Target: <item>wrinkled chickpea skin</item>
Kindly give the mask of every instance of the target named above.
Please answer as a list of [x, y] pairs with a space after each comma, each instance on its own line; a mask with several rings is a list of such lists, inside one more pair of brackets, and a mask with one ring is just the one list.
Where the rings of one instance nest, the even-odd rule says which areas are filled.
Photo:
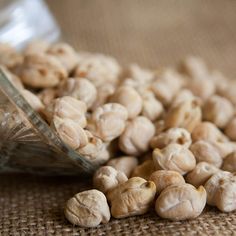
[[119, 138], [119, 146], [121, 150], [125, 153], [129, 155], [138, 155], [148, 150], [149, 146], [149, 143], [152, 137], [154, 136], [155, 132], [155, 128], [152, 122], [145, 117], [141, 116], [137, 117], [128, 123], [127, 124], [124, 131]]
[[111, 141], [121, 135], [125, 128], [126, 121], [128, 117], [128, 113], [126, 108], [123, 106], [117, 103], [109, 103], [97, 108], [92, 114], [88, 128], [91, 132], [95, 134], [100, 138], [105, 141]]
[[196, 160], [194, 156], [191, 151], [181, 145], [177, 144], [170, 144], [163, 149], [157, 149], [159, 148], [154, 149], [153, 154], [153, 159], [154, 165], [156, 170], [169, 170], [176, 171], [183, 175], [190, 171], [194, 169], [196, 165]]
[[215, 206], [220, 210], [224, 212], [230, 212], [236, 210], [236, 203], [235, 199], [236, 191], [236, 178], [235, 173], [231, 173], [226, 171], [220, 171], [212, 176], [206, 183], [204, 186], [207, 192], [207, 203], [210, 205]]
[[118, 103], [122, 105], [127, 109], [128, 113], [128, 118], [131, 119], [132, 119], [139, 115], [142, 109], [143, 102], [141, 97], [135, 89], [129, 86], [122, 86], [120, 87], [119, 87], [111, 98], [111, 102]]
[[113, 167], [109, 166], [103, 166], [96, 171], [93, 178], [93, 183], [94, 187], [104, 193], [104, 194], [110, 190], [114, 188], [119, 184], [126, 182], [128, 179], [126, 175], [123, 172], [115, 170]]
[[107, 197], [109, 202], [111, 206], [111, 213], [114, 218], [122, 218], [130, 216], [139, 215], [146, 213], [149, 209], [154, 199], [156, 192], [156, 188], [155, 184], [151, 181], [147, 181], [139, 177], [133, 177], [124, 183], [119, 185], [115, 188], [108, 192]]
[[191, 184], [197, 188], [198, 187], [201, 185], [204, 185], [205, 183], [211, 176], [221, 170], [219, 169], [213, 165], [206, 162], [199, 162], [193, 170], [187, 174], [186, 178], [185, 176], [186, 182], [187, 182]]
[[157, 199], [155, 207], [157, 214], [163, 218], [174, 220], [179, 220], [192, 219], [198, 217], [201, 213], [205, 207], [206, 201], [207, 196], [206, 191], [202, 185], [197, 189], [193, 186], [189, 184], [181, 184], [179, 185], [172, 185], [163, 190]]
[[101, 223], [107, 223], [110, 219], [110, 212], [105, 195], [101, 192], [97, 190], [93, 189], [94, 190], [90, 190], [78, 193], [72, 198], [67, 201], [64, 212], [66, 217], [72, 224], [84, 227], [95, 227], [99, 225]]
[[192, 142], [190, 133], [186, 130], [182, 128], [172, 128], [168, 130], [159, 134], [156, 136], [154, 136], [150, 142], [150, 146], [154, 149], [155, 148], [163, 148], [172, 143], [176, 143], [182, 145], [187, 148], [190, 146]]
[[167, 128], [178, 127], [187, 129], [191, 133], [197, 125], [201, 122], [202, 116], [200, 105], [197, 99], [191, 99], [178, 104], [177, 105], [170, 108], [165, 118], [165, 127]]
[[152, 173], [149, 179], [149, 180], [154, 182], [156, 186], [156, 190], [157, 194], [159, 194], [165, 189], [169, 186], [171, 185], [175, 185], [184, 184], [185, 182], [185, 181], [182, 175], [175, 171], [161, 170], [160, 170]]

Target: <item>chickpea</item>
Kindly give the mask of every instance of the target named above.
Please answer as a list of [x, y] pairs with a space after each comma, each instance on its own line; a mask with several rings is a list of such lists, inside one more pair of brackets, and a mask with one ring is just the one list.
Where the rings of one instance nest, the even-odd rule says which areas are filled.
[[218, 209], [224, 212], [230, 212], [236, 209], [235, 194], [236, 196], [236, 178], [235, 173], [233, 174], [229, 172], [225, 171], [220, 171], [212, 176], [206, 183], [205, 186], [204, 186], [207, 192], [207, 202], [208, 204], [213, 206], [217, 206]]
[[52, 102], [49, 106], [48, 105], [44, 111], [45, 116], [46, 116], [49, 123], [51, 122], [54, 117], [58, 117], [64, 119], [64, 118], [68, 118], [77, 122], [83, 128], [86, 126], [87, 122], [85, 115], [87, 108], [85, 103], [74, 98], [68, 96], [64, 96], [56, 99], [52, 101]]
[[198, 141], [193, 144], [190, 149], [194, 155], [196, 159], [197, 162], [206, 162], [211, 164], [219, 168], [221, 167], [223, 161], [221, 156], [217, 149], [210, 143], [206, 141], [202, 140], [203, 141]]
[[[230, 101], [229, 101], [225, 98], [221, 97], [217, 95], [214, 95], [208, 99], [203, 108], [203, 119], [209, 121], [210, 121], [220, 128], [224, 128], [233, 117], [234, 113], [234, 108]], [[224, 108], [224, 112], [222, 112], [222, 108]]]
[[130, 216], [139, 215], [146, 213], [149, 209], [154, 199], [156, 192], [156, 188], [155, 184], [151, 181], [147, 181], [139, 177], [133, 177], [126, 181], [126, 182], [119, 185], [115, 188], [109, 191], [107, 195], [107, 199], [111, 206], [111, 213], [114, 218], [122, 218]]
[[158, 78], [152, 82], [151, 88], [158, 100], [159, 100], [165, 105], [169, 105], [172, 100], [176, 94], [180, 89], [182, 86], [182, 77], [175, 71], [171, 69], [165, 69]]
[[66, 217], [72, 224], [77, 225], [84, 227], [95, 227], [99, 225], [101, 223], [107, 223], [110, 219], [110, 212], [108, 204], [105, 195], [101, 192], [97, 190], [93, 189], [91, 190], [85, 191], [78, 193], [72, 198], [67, 201], [64, 212]]
[[127, 109], [128, 113], [128, 118], [131, 119], [132, 119], [139, 115], [142, 109], [142, 99], [138, 93], [135, 89], [129, 86], [123, 86], [118, 88], [111, 98], [111, 102], [113, 102], [118, 103], [122, 105]]
[[174, 98], [174, 99], [171, 105], [172, 107], [175, 106], [176, 106], [181, 103], [187, 100], [189, 100], [196, 99], [196, 98], [193, 94], [189, 89], [181, 89]]
[[132, 156], [120, 156], [122, 157], [115, 158], [110, 160], [107, 164], [108, 166], [112, 166], [114, 168], [118, 171], [120, 171], [126, 174], [127, 177], [129, 178], [132, 172], [138, 164], [138, 161], [136, 157]]
[[181, 184], [179, 185], [172, 185], [163, 190], [157, 199], [155, 207], [157, 214], [163, 218], [174, 220], [181, 220], [192, 219], [198, 217], [201, 213], [205, 207], [206, 201], [207, 196], [206, 191], [202, 185], [197, 189], [193, 186], [189, 184]]
[[172, 128], [164, 132], [163, 132], [156, 136], [154, 136], [150, 142], [150, 146], [154, 149], [155, 148], [163, 148], [172, 143], [176, 143], [184, 146], [187, 148], [191, 145], [192, 141], [191, 142], [191, 137], [190, 133], [186, 130], [182, 128]]
[[185, 182], [185, 181], [182, 175], [175, 171], [162, 170], [158, 170], [158, 171], [153, 172], [150, 177], [149, 180], [154, 182], [156, 186], [156, 190], [157, 194], [159, 194], [165, 189], [169, 186], [171, 185], [175, 185], [184, 184]]
[[118, 82], [119, 74], [120, 76], [121, 69], [118, 63], [114, 58], [100, 54], [95, 54], [93, 55], [88, 55], [84, 57], [83, 56], [83, 60], [79, 60], [79, 62], [75, 71], [75, 77], [86, 78], [92, 82], [96, 87], [98, 87], [106, 83], [110, 83], [115, 84]]
[[152, 160], [147, 160], [145, 161], [141, 164], [135, 167], [133, 171], [131, 176], [134, 177], [140, 177], [147, 180], [149, 179], [151, 175], [155, 170], [154, 165]]
[[67, 71], [69, 73], [74, 69], [78, 62], [77, 54], [73, 48], [69, 45], [65, 43], [57, 43], [51, 46], [50, 46], [47, 52], [49, 54], [54, 56], [60, 61], [63, 66]]
[[186, 87], [188, 89], [196, 96], [200, 98], [204, 101], [211, 97], [215, 92], [216, 88], [215, 89], [215, 85], [213, 81], [209, 79], [209, 75], [205, 75], [204, 77], [195, 77], [188, 80]]
[[227, 142], [228, 140], [228, 139], [213, 123], [209, 122], [203, 122], [201, 123], [200, 123], [196, 126], [191, 135], [192, 135], [192, 138], [193, 142], [199, 141], [203, 140], [213, 142], [217, 141], [218, 142]]
[[43, 111], [44, 107], [44, 106], [38, 97], [34, 94], [28, 90], [26, 89], [22, 89], [24, 90], [20, 90], [20, 92], [21, 94], [34, 110], [40, 113]]
[[38, 54], [29, 54], [25, 56], [23, 64], [18, 68], [17, 72], [23, 83], [28, 86], [35, 88], [44, 88], [53, 87], [57, 85], [62, 81], [65, 80], [67, 74], [61, 63], [55, 57], [41, 53], [36, 53]]
[[104, 84], [100, 86], [97, 89], [97, 95], [96, 99], [93, 104], [91, 108], [92, 111], [96, 110], [99, 107], [103, 105], [108, 102], [109, 98], [114, 94], [115, 90], [115, 86], [111, 84]]
[[154, 93], [150, 91], [147, 91], [142, 94], [143, 103], [142, 114], [142, 115], [148, 118], [149, 120], [154, 121], [158, 118], [160, 117], [164, 110], [162, 103], [158, 100], [156, 99]]
[[194, 78], [200, 78], [204, 77], [209, 74], [209, 71], [206, 64], [201, 58], [193, 56], [188, 56], [180, 65], [179, 70], [183, 73], [188, 75], [189, 77]]
[[114, 188], [119, 184], [126, 182], [128, 179], [126, 175], [122, 172], [117, 170], [110, 166], [101, 166], [95, 173], [93, 179], [93, 184], [95, 188], [96, 188], [105, 194], [110, 190]]
[[70, 119], [66, 118], [62, 119], [58, 117], [54, 117], [52, 123], [52, 128], [54, 128], [58, 134], [61, 139], [73, 149], [77, 149], [86, 145], [87, 145], [88, 141], [88, 139], [86, 133], [81, 127], [78, 123]]
[[233, 152], [226, 156], [225, 160], [224, 158], [222, 169], [226, 171], [232, 172], [236, 172], [236, 151]]
[[163, 120], [159, 120], [154, 123], [156, 131], [155, 134], [156, 136], [163, 132], [165, 129], [165, 121]]
[[13, 68], [13, 67], [18, 65], [18, 64], [22, 63], [23, 57], [12, 47], [9, 44], [5, 43], [0, 43], [0, 64], [8, 68]]
[[221, 170], [219, 169], [213, 165], [207, 162], [199, 162], [193, 170], [187, 174], [186, 179], [187, 182], [191, 184], [197, 188], [201, 185], [204, 185], [206, 182], [211, 176]]
[[57, 96], [57, 90], [53, 88], [46, 88], [44, 89], [39, 93], [37, 95], [40, 100], [41, 100], [44, 105], [49, 106]]
[[127, 117], [128, 119], [128, 114], [127, 109], [123, 106], [117, 103], [109, 103], [97, 108], [92, 114], [88, 128], [95, 134], [104, 141], [108, 142], [113, 140], [121, 135], [125, 128]]
[[201, 118], [202, 114], [201, 113], [201, 109], [198, 100], [194, 99], [191, 100], [188, 100], [177, 105], [173, 107], [171, 107], [166, 115], [165, 122], [165, 127], [167, 128], [178, 127], [187, 129], [191, 133], [197, 125], [201, 122]]
[[153, 150], [153, 159], [154, 165], [156, 170], [169, 170], [176, 171], [183, 175], [190, 171], [194, 169], [196, 165], [196, 161], [194, 156], [191, 151], [184, 147], [184, 146], [177, 144], [170, 144], [163, 149], [161, 149], [161, 150], [157, 148]]
[[236, 117], [234, 117], [227, 125], [225, 129], [225, 133], [231, 140], [236, 141]]
[[151, 121], [147, 119], [148, 118], [141, 116], [139, 116], [127, 123], [126, 127], [119, 139], [119, 146], [121, 150], [125, 153], [129, 155], [138, 155], [148, 150], [150, 139], [154, 136], [155, 132], [155, 128]]
[[70, 96], [82, 101], [86, 104], [88, 109], [90, 109], [95, 101], [97, 96], [97, 91], [94, 85], [88, 80], [84, 78], [69, 78], [63, 85], [60, 89], [60, 91], [59, 95], [62, 96]]
[[138, 82], [139, 85], [143, 85], [151, 82], [154, 78], [154, 73], [151, 71], [147, 69], [141, 68], [139, 65], [135, 64], [131, 64], [129, 67], [129, 77], [133, 79]]
[[88, 140], [88, 144], [83, 147], [81, 147], [78, 149], [76, 151], [85, 158], [92, 162], [96, 164], [103, 164], [109, 160], [110, 156], [109, 150], [107, 150], [107, 144], [103, 142], [103, 141], [86, 130], [86, 132], [85, 130]]

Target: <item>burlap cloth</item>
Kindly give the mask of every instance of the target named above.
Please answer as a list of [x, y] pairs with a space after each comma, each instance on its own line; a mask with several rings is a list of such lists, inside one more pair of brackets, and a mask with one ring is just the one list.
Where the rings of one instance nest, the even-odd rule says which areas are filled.
[[[202, 56], [208, 61], [210, 65], [220, 69], [228, 76], [236, 76], [235, 64], [236, 60], [236, 1], [216, 0], [204, 0], [200, 1], [186, 0], [179, 1], [175, 0], [163, 1], [148, 0], [144, 1], [87, 0], [48, 0], [49, 5], [56, 17], [62, 29], [64, 38], [78, 49], [111, 54], [117, 57], [123, 64], [134, 61], [146, 66], [153, 67], [176, 63], [182, 57], [189, 54], [194, 54]], [[0, 175], [0, 235], [100, 235], [236, 235], [236, 213], [224, 214], [213, 208], [208, 209], [198, 218], [192, 221], [172, 222], [161, 219], [153, 212], [147, 214], [143, 216], [135, 217], [119, 220], [112, 219], [108, 224], [100, 226], [94, 229], [84, 229], [73, 226], [66, 221], [63, 215], [63, 208], [65, 201], [77, 192], [90, 188], [89, 180], [85, 180], [80, 177], [41, 177], [37, 176], [8, 174], [9, 175]]]

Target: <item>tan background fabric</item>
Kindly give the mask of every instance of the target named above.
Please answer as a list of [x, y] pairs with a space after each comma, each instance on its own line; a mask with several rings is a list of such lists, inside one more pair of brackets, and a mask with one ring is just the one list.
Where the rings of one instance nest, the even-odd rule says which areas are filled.
[[[48, 0], [49, 6], [54, 13], [62, 29], [64, 39], [80, 50], [85, 50], [110, 54], [115, 56], [124, 64], [134, 61], [149, 67], [173, 64], [185, 55], [192, 54], [203, 56], [211, 66], [218, 68], [230, 76], [236, 76], [235, 64], [236, 60], [236, 1], [230, 0], [184, 0], [180, 1], [174, 0], [162, 1], [152, 0]], [[172, 222], [161, 219], [153, 212], [147, 214], [143, 216], [135, 217], [119, 220], [112, 219], [107, 225], [101, 225], [94, 229], [83, 229], [79, 227], [75, 227], [67, 222], [63, 215], [63, 208], [65, 201], [75, 193], [91, 187], [89, 181], [78, 177], [44, 177], [25, 175], [0, 175], [0, 236], [12, 235], [118, 235], [236, 235], [236, 213], [224, 214], [212, 208], [207, 210], [198, 218], [192, 221]]]

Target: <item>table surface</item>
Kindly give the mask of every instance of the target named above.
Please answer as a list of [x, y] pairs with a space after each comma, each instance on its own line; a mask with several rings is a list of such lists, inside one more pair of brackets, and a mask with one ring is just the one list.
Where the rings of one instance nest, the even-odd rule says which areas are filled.
[[[151, 0], [147, 1], [141, 0], [118, 1], [112, 0], [69, 0], [63, 0], [51, 1], [47, 0], [49, 5], [62, 29], [64, 39], [79, 50], [104, 53], [114, 55], [124, 65], [131, 62], [135, 62], [153, 68], [174, 64], [186, 55], [192, 54], [204, 57], [210, 66], [217, 68], [233, 79], [236, 75], [235, 63], [236, 59], [236, 1], [228, 0], [223, 1], [219, 0], [184, 0], [180, 1], [172, 0], [167, 1]], [[236, 213], [221, 213], [215, 209], [208, 209], [198, 218], [192, 221], [172, 222], [161, 219], [153, 212], [137, 217], [132, 217], [120, 220], [112, 219], [107, 225], [101, 225], [94, 229], [83, 229], [69, 224], [63, 216], [63, 207], [66, 201], [76, 193], [83, 190], [91, 188], [90, 180], [85, 180], [80, 177], [44, 177], [21, 174], [2, 174], [0, 178], [0, 235], [87, 235], [203, 235], [233, 235], [236, 231]]]

